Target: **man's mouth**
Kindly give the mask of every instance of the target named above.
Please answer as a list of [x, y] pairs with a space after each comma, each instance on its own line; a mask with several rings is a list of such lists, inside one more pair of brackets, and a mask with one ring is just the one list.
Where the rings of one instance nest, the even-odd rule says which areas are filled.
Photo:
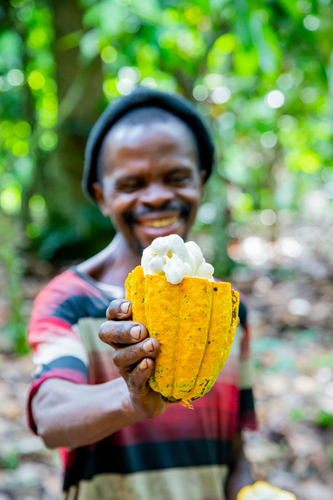
[[142, 221], [141, 224], [146, 227], [159, 228], [170, 226], [176, 222], [178, 218], [178, 216], [172, 216], [174, 217], [161, 218], [152, 220]]

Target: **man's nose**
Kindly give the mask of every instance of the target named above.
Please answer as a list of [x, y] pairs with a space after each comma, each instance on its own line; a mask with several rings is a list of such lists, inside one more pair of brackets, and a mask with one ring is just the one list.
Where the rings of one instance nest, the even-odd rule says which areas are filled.
[[144, 191], [140, 197], [140, 202], [145, 205], [149, 205], [155, 208], [161, 207], [166, 203], [174, 198], [173, 192], [165, 186], [158, 184], [152, 184]]

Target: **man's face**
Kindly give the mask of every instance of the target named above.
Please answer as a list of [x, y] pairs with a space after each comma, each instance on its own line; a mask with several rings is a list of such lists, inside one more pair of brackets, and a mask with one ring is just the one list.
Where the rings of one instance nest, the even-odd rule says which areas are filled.
[[162, 123], [127, 125], [120, 124], [112, 129], [104, 140], [101, 159], [103, 166], [102, 183], [94, 183], [95, 196], [104, 215], [110, 217], [117, 230], [122, 232], [129, 245], [138, 252], [147, 247], [156, 238], [174, 233], [185, 238], [194, 221], [200, 201], [203, 178], [199, 171], [196, 147], [194, 139], [183, 123], [177, 120]]

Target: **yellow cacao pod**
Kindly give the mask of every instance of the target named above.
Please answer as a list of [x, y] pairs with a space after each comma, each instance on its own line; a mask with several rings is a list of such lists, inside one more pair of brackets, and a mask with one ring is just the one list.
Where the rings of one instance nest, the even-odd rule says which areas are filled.
[[152, 275], [144, 275], [142, 267], [138, 265], [125, 281], [126, 299], [132, 302], [132, 319], [145, 325], [151, 337], [156, 338], [160, 344], [160, 352], [155, 360], [155, 371], [149, 380], [150, 387], [161, 395], [169, 403], [181, 403], [190, 408], [190, 402], [199, 398], [211, 389], [229, 354], [237, 325], [238, 317], [239, 293], [231, 289], [230, 283], [212, 282], [206, 279], [194, 277], [186, 277], [177, 285], [170, 284], [164, 276]]
[[258, 481], [253, 485], [244, 487], [237, 495], [237, 500], [297, 500], [294, 494], [270, 485], [266, 482]]

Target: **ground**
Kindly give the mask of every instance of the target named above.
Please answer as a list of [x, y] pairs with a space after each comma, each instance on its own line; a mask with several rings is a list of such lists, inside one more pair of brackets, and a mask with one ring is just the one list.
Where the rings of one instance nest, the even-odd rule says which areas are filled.
[[[259, 428], [258, 432], [248, 432], [246, 436], [246, 452], [253, 465], [253, 473], [256, 480], [264, 480], [295, 493], [299, 500], [333, 500], [333, 452], [332, 439], [333, 417], [333, 350], [332, 333], [333, 274], [332, 231], [323, 224], [311, 219], [305, 223], [281, 226], [279, 236], [272, 240], [263, 235], [254, 237], [247, 235], [230, 245], [229, 253], [240, 265], [233, 274], [232, 281], [243, 292], [250, 312], [249, 316], [253, 337], [252, 348], [255, 368], [254, 387]], [[3, 399], [0, 408], [0, 500], [55, 500], [59, 498], [60, 484], [59, 462], [56, 452], [45, 449], [40, 439], [32, 435], [27, 428], [25, 414], [26, 397], [33, 369], [31, 356], [20, 357], [13, 355], [2, 340], [0, 358], [0, 391]], [[33, 298], [55, 271], [49, 264], [38, 262], [31, 265], [24, 284], [25, 306], [28, 315], [31, 309]]]

